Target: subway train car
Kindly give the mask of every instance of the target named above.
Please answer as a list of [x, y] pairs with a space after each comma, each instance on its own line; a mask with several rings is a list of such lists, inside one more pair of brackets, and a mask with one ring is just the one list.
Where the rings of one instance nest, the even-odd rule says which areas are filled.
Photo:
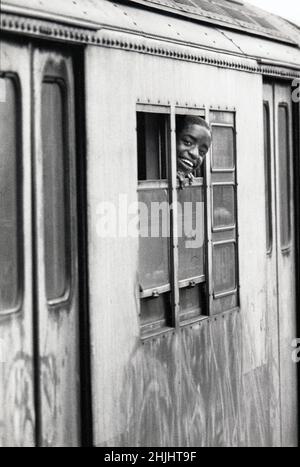
[[[236, 0], [25, 0], [2, 0], [1, 5], [0, 92], [0, 446], [209, 447], [297, 446], [298, 440], [297, 316], [299, 281], [299, 135], [300, 29], [292, 23]], [[212, 144], [201, 170], [196, 173], [192, 184], [181, 190], [177, 181], [176, 130], [186, 115], [202, 117], [211, 126]]]

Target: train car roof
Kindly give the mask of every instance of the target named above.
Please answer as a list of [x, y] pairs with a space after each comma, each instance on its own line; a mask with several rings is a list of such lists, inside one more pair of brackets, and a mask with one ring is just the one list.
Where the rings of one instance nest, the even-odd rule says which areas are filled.
[[101, 29], [128, 32], [146, 37], [166, 40], [253, 58], [260, 58], [293, 65], [300, 70], [300, 28], [284, 19], [238, 0], [117, 0], [113, 1], [105, 0], [54, 0], [50, 2], [45, 0], [1, 0], [1, 12], [3, 13], [64, 24], [98, 31]]

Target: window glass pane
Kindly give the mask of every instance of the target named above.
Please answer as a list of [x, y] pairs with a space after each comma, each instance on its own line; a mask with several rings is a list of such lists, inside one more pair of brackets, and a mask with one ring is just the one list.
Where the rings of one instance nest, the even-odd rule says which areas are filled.
[[17, 91], [13, 80], [8, 78], [1, 78], [2, 98], [0, 102], [0, 138], [1, 142], [0, 147], [0, 311], [8, 311], [14, 309], [18, 304], [20, 288], [20, 244], [21, 240], [20, 235], [22, 227], [21, 220], [20, 200], [21, 196], [21, 182], [22, 160], [19, 151], [18, 143], [21, 137], [20, 128], [18, 125], [18, 109], [17, 104], [18, 100]]
[[142, 205], [140, 211], [140, 228], [139, 251], [139, 278], [142, 289], [145, 290], [168, 284], [169, 280], [169, 226], [170, 222], [168, 196], [168, 191], [165, 189], [157, 189], [155, 190], [141, 190], [138, 194], [138, 200]]
[[278, 134], [279, 156], [280, 204], [280, 223], [281, 243], [281, 247], [285, 248], [289, 247], [290, 241], [290, 233], [291, 229], [290, 222], [290, 174], [289, 159], [290, 155], [289, 150], [289, 143], [288, 110], [286, 105], [280, 105], [278, 112]]
[[226, 244], [218, 245], [214, 245], [213, 250], [213, 273], [214, 293], [218, 294], [234, 290], [236, 287], [236, 260], [235, 243], [228, 243]]
[[166, 136], [166, 126], [167, 118], [164, 114], [147, 113], [137, 112], [137, 133], [138, 155], [138, 180], [158, 180], [167, 178], [167, 159]]
[[180, 289], [180, 321], [183, 321], [197, 317], [205, 314], [205, 301], [204, 284], [199, 284], [194, 287], [190, 288], [184, 288]]
[[229, 127], [217, 127], [213, 126], [212, 131], [212, 168], [218, 170], [228, 170], [234, 168], [234, 136], [233, 129]]
[[68, 174], [66, 169], [68, 154], [68, 149], [66, 146], [64, 127], [65, 123], [64, 114], [64, 101], [63, 90], [60, 84], [53, 82], [44, 82], [42, 90], [42, 125], [43, 161], [44, 205], [45, 264], [46, 276], [46, 291], [48, 300], [62, 297], [66, 290], [67, 284], [67, 237], [66, 227], [68, 224], [66, 217], [67, 211], [66, 204], [68, 185]]
[[270, 115], [269, 108], [268, 104], [264, 104], [264, 144], [265, 166], [265, 200], [266, 222], [266, 243], [268, 253], [272, 247], [272, 208], [271, 175], [271, 146], [270, 123]]
[[[141, 300], [141, 325], [143, 326], [151, 324], [153, 325], [153, 329], [162, 327], [167, 325], [166, 317], [170, 316], [171, 302], [170, 293], [165, 293], [156, 298], [151, 297], [147, 298]], [[149, 325], [146, 330], [149, 331]]]
[[198, 187], [187, 187], [183, 190], [178, 190], [178, 244], [179, 266], [179, 272], [178, 276], [180, 280], [201, 276], [205, 274], [204, 261], [204, 233], [205, 229], [204, 216], [204, 199], [203, 186]]
[[235, 194], [233, 186], [213, 186], [213, 222], [214, 228], [219, 228], [231, 226], [235, 224]]

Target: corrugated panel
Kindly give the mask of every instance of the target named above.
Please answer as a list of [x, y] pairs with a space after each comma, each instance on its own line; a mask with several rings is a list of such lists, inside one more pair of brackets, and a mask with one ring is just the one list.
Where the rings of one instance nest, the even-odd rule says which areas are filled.
[[248, 23], [252, 23], [256, 24], [252, 19], [243, 12], [237, 9], [230, 8], [226, 6], [223, 6], [223, 11], [226, 12], [229, 17], [232, 18], [236, 19], [236, 20]]
[[193, 0], [194, 5], [195, 4], [203, 10], [207, 12], [223, 15], [224, 13], [222, 9], [217, 5], [207, 0]]
[[[118, 2], [135, 3], [162, 10], [173, 11], [177, 14], [191, 18], [192, 17], [199, 20], [200, 17], [202, 21], [212, 20], [220, 24], [229, 26], [234, 29], [246, 30], [248, 32], [252, 32], [258, 35], [262, 35], [284, 40], [284, 41], [293, 42], [292, 39], [286, 36], [282, 32], [282, 28], [277, 27], [268, 20], [272, 15], [268, 13], [264, 13], [262, 10], [258, 10], [250, 5], [245, 5], [240, 2], [231, 0], [218, 0], [214, 1], [208, 0], [117, 0]], [[262, 12], [261, 16], [256, 14], [257, 11]]]
[[[131, 17], [136, 16], [141, 17], [150, 15], [150, 9], [157, 12], [171, 13], [184, 20], [191, 19], [221, 27], [275, 39], [286, 43], [299, 44], [299, 38], [298, 32], [289, 22], [249, 5], [242, 4], [237, 1], [221, 0], [75, 0], [54, 0], [50, 2], [43, 0], [1, 0], [1, 12], [62, 22], [92, 29], [98, 29], [99, 25], [107, 24], [124, 29], [133, 29]], [[149, 7], [147, 13], [142, 7]], [[152, 23], [151, 28], [155, 29], [156, 25]], [[122, 10], [128, 10], [126, 16]], [[193, 24], [189, 20], [189, 29]], [[167, 15], [159, 15], [163, 19]], [[164, 36], [167, 31], [164, 27]]]
[[267, 19], [264, 18], [259, 16], [255, 16], [251, 15], [254, 20], [261, 26], [264, 28], [269, 29], [274, 29], [274, 25], [270, 23]]

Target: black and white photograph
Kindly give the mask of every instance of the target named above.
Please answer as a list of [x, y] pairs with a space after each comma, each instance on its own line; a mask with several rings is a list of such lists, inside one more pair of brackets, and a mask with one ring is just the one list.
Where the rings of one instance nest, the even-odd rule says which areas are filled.
[[99, 459], [109, 464], [200, 463], [202, 448], [299, 447], [300, 431], [300, 0], [0, 0], [0, 447], [101, 447]]

